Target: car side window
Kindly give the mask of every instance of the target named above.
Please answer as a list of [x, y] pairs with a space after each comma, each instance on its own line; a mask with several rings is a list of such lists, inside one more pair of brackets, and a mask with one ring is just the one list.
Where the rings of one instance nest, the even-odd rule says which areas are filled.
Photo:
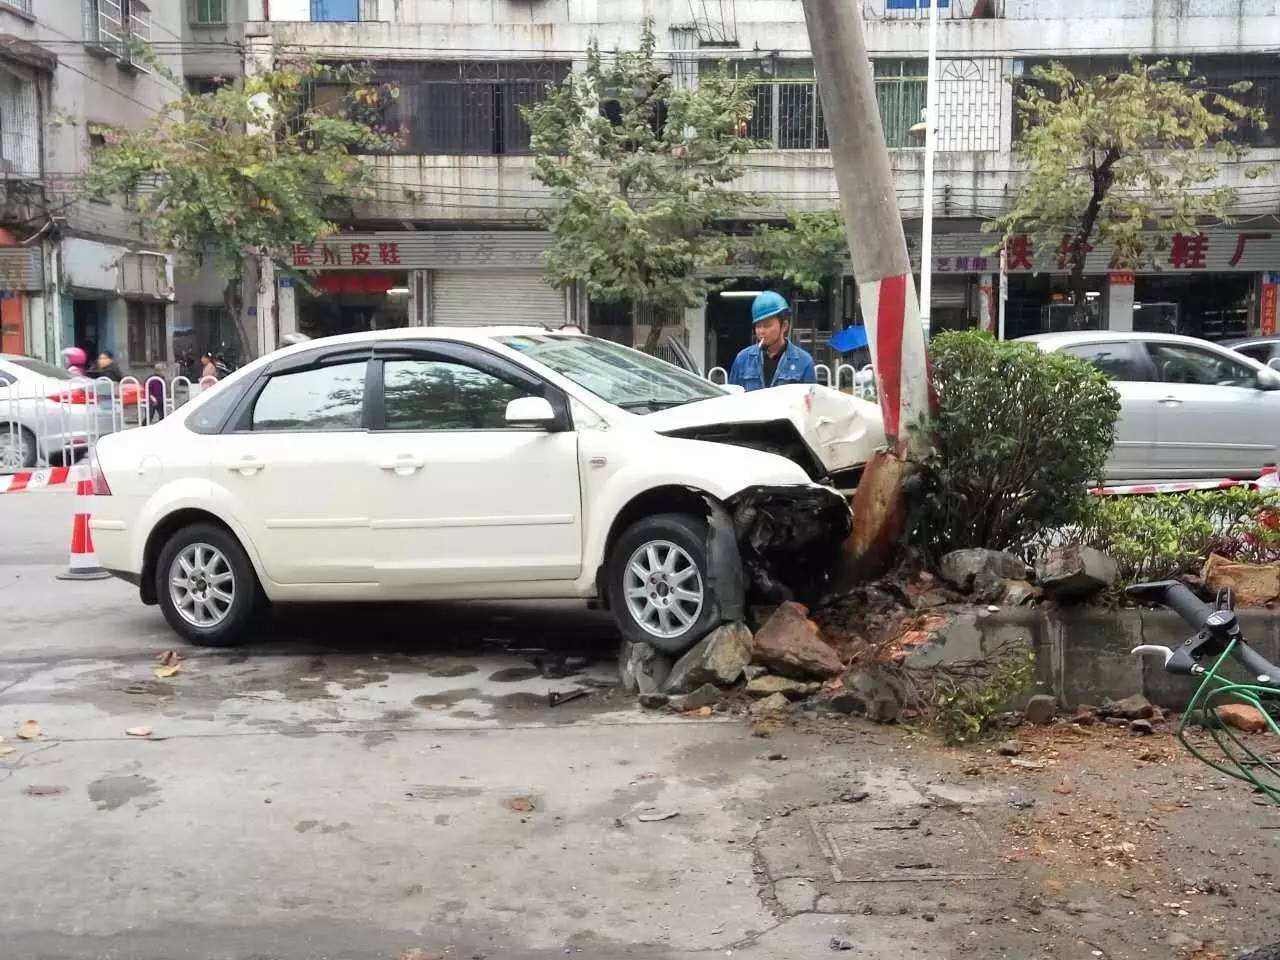
[[386, 360], [384, 366], [384, 407], [385, 429], [418, 431], [524, 429], [509, 427], [505, 420], [507, 406], [512, 400], [538, 395], [527, 387], [507, 381], [492, 373], [455, 360], [424, 359]]
[[334, 364], [273, 376], [265, 384], [255, 402], [251, 420], [251, 429], [256, 432], [307, 431], [341, 431], [362, 429], [365, 374], [367, 363], [362, 361]]
[[1146, 380], [1150, 376], [1140, 353], [1131, 342], [1121, 341], [1109, 341], [1064, 347], [1061, 352], [1085, 361], [1102, 372], [1112, 381], [1130, 382]]
[[1261, 363], [1266, 363], [1271, 359], [1272, 353], [1272, 344], [1268, 343], [1261, 343], [1242, 346], [1233, 349]]
[[1166, 383], [1229, 386], [1252, 386], [1257, 378], [1253, 368], [1212, 351], [1186, 345], [1153, 342], [1146, 345], [1161, 381]]

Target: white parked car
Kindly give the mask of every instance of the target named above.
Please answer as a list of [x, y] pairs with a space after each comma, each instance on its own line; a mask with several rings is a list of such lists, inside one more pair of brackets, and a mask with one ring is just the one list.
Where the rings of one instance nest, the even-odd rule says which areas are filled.
[[1132, 332], [1082, 331], [1045, 334], [1022, 338], [1047, 352], [1064, 352], [1084, 360], [1106, 373], [1121, 397], [1121, 410], [1114, 448], [1105, 468], [1106, 481], [1229, 477], [1248, 479], [1258, 477], [1265, 466], [1280, 462], [1280, 373], [1255, 360], [1205, 340], [1176, 335]]
[[66, 371], [37, 359], [13, 354], [0, 354], [0, 474], [36, 467], [37, 461], [85, 451], [93, 439], [113, 430], [112, 398], [109, 386], [73, 377]]
[[600, 598], [613, 610], [623, 634], [670, 651], [681, 651], [722, 620], [739, 617], [748, 589], [782, 596], [818, 585], [851, 524], [847, 499], [827, 484], [850, 479], [884, 439], [878, 407], [822, 387], [799, 385], [738, 394], [637, 351], [579, 334], [510, 327], [475, 329], [423, 328], [341, 336], [294, 346], [249, 364], [156, 426], [109, 436], [95, 448], [92, 528], [99, 562], [139, 587], [143, 603], [159, 603], [172, 628], [195, 643], [228, 644], [242, 638], [259, 601], [355, 601], [497, 598]]

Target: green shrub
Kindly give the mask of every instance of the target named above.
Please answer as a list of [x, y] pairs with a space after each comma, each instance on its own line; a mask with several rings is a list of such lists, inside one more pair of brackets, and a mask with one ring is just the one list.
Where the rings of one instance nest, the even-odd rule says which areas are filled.
[[923, 465], [920, 493], [908, 525], [910, 541], [936, 556], [956, 548], [979, 547], [998, 549], [1020, 546], [1045, 530], [1077, 522], [1088, 501], [1087, 485], [1098, 480], [1113, 440], [1120, 399], [1103, 374], [1079, 359], [1060, 353], [1045, 354], [1030, 344], [1001, 341], [976, 331], [942, 333], [931, 342], [931, 355], [941, 412], [932, 423], [934, 452]]
[[1261, 563], [1280, 561], [1280, 534], [1275, 525], [1276, 510], [1280, 508], [1280, 497], [1274, 492], [1239, 487], [1223, 490], [1147, 496], [1095, 497], [1082, 516], [1079, 531], [1063, 531], [1062, 537], [1098, 548], [1115, 558], [1119, 574], [1118, 587], [1146, 581], [1168, 579], [1198, 571], [1211, 552], [1217, 552], [1235, 561]]

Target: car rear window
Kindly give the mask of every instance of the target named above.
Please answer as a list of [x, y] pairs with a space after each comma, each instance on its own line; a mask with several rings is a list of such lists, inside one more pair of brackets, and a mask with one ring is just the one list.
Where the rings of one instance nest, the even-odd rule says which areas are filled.
[[70, 380], [74, 379], [67, 371], [37, 359], [24, 357], [6, 360], [8, 363], [19, 368], [35, 373], [43, 377], [60, 380]]

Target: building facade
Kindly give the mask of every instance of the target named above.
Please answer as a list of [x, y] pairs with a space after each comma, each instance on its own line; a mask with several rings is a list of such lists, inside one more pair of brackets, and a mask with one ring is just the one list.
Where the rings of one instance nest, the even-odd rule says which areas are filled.
[[150, 60], [152, 52], [165, 69], [180, 77], [183, 13], [176, 4], [127, 0], [0, 0], [0, 296], [0, 349], [56, 361], [61, 348], [77, 344], [91, 354], [109, 349], [125, 372], [140, 375], [173, 362], [174, 257], [149, 248], [138, 228], [138, 214], [130, 200], [102, 203], [87, 199], [82, 185], [93, 151], [105, 143], [106, 130], [139, 127], [178, 94], [173, 82]]
[[[532, 177], [528, 134], [518, 110], [583, 62], [587, 46], [635, 48], [650, 17], [677, 84], [696, 85], [701, 72], [721, 62], [757, 77], [751, 135], [766, 145], [748, 156], [742, 186], [764, 202], [750, 216], [776, 220], [792, 209], [833, 209], [837, 194], [800, 1], [794, 0], [551, 2], [536, 0], [188, 0], [185, 67], [189, 84], [210, 83], [238, 67], [299, 53], [367, 62], [401, 93], [388, 120], [401, 130], [402, 147], [393, 155], [370, 157], [378, 176], [376, 198], [359, 205], [356, 218], [325, 244], [290, 251], [294, 266], [316, 272], [315, 290], [258, 282], [258, 295], [246, 299], [258, 316], [262, 348], [295, 329], [313, 335], [392, 325], [505, 321], [572, 322], [633, 343], [642, 339], [626, 312], [543, 284], [539, 262], [547, 241], [537, 224], [550, 199]], [[934, 189], [933, 329], [995, 324], [1000, 276], [982, 221], [1004, 209], [1021, 176], [1011, 149], [1017, 129], [1012, 83], [1038, 63], [1062, 59], [1079, 72], [1113, 71], [1134, 54], [1188, 58], [1214, 89], [1247, 79], [1255, 85], [1247, 96], [1273, 118], [1269, 129], [1249, 131], [1253, 161], [1280, 158], [1280, 0], [940, 0], [938, 148]], [[1162, 262], [1136, 274], [1110, 269], [1108, 250], [1095, 250], [1089, 262], [1090, 292], [1098, 324], [1116, 328], [1174, 329], [1217, 338], [1274, 326], [1272, 273], [1280, 270], [1280, 173], [1245, 180], [1246, 165], [1230, 165], [1222, 178], [1241, 189], [1236, 225], [1211, 226], [1195, 237], [1156, 238]], [[928, 0], [860, 0], [903, 221], [918, 264], [924, 156], [911, 131], [925, 103]], [[723, 365], [749, 338], [749, 292], [764, 285], [747, 255], [724, 269], [725, 289], [672, 325], [704, 366]], [[1064, 323], [1065, 274], [1016, 240], [1009, 257], [1006, 333], [1015, 337]], [[858, 320], [851, 277], [825, 296], [796, 299], [797, 340], [821, 354], [833, 329]]]

